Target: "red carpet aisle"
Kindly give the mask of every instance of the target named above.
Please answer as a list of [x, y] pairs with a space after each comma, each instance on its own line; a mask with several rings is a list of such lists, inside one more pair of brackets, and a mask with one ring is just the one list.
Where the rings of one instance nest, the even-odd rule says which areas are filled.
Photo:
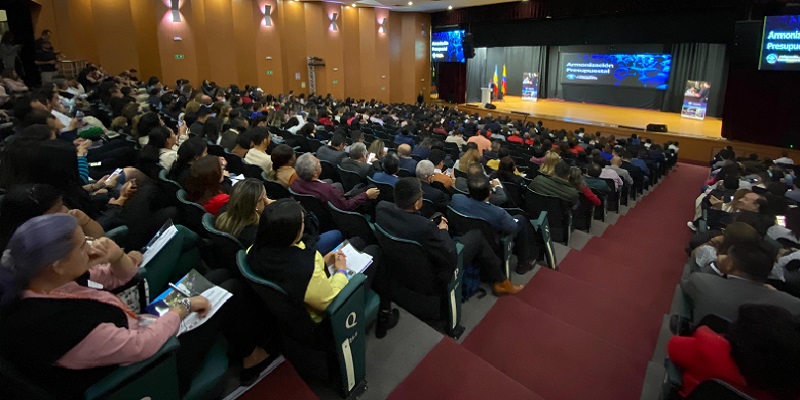
[[[681, 163], [661, 184], [600, 237], [593, 238], [581, 251], [571, 251], [560, 265], [560, 271], [544, 269], [538, 272], [520, 295], [501, 298], [462, 344], [463, 349], [446, 339], [436, 347], [392, 394], [391, 399], [454, 398], [465, 399], [512, 398], [559, 400], [631, 400], [639, 398], [648, 361], [653, 353], [663, 315], [667, 312], [686, 257], [683, 249], [691, 235], [684, 224], [690, 219], [700, 183], [707, 174], [706, 168]], [[478, 357], [468, 357], [463, 348]], [[517, 383], [530, 391], [519, 391]], [[465, 389], [455, 391], [460, 384]]]

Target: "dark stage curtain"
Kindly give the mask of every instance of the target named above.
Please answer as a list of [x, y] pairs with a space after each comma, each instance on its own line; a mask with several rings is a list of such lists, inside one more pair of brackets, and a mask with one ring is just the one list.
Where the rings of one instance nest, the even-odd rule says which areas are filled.
[[439, 64], [439, 86], [438, 88], [439, 98], [449, 102], [459, 103], [465, 103], [466, 86], [467, 78], [467, 63], [461, 63], [443, 62]]
[[669, 86], [665, 93], [664, 102], [660, 110], [670, 112], [680, 112], [682, 106], [686, 80], [710, 82], [711, 90], [708, 105], [707, 116], [721, 117], [724, 103], [728, 60], [727, 46], [723, 44], [695, 43], [680, 43], [672, 45], [672, 68], [669, 80]]
[[540, 91], [539, 98], [545, 98], [545, 89], [547, 48], [543, 46], [523, 46], [519, 47], [477, 48], [475, 57], [467, 62], [467, 93], [466, 98], [467, 102], [480, 102], [481, 87], [487, 87], [493, 77], [496, 65], [499, 85], [502, 81], [503, 64], [506, 66], [507, 88], [506, 95], [521, 96], [522, 92], [522, 73], [527, 72], [536, 72], [540, 73], [539, 82]]

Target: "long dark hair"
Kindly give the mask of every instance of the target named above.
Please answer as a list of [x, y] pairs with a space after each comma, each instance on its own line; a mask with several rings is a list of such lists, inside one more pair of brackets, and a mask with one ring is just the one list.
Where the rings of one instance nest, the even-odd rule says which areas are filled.
[[174, 179], [180, 177], [183, 172], [189, 169], [191, 164], [207, 150], [207, 142], [202, 137], [194, 137], [185, 141], [179, 148], [177, 152], [178, 157], [169, 173], [169, 176]]
[[148, 134], [149, 138], [148, 144], [144, 147], [140, 153], [140, 158], [143, 162], [154, 163], [158, 163], [160, 160], [160, 150], [165, 147], [167, 142], [172, 134], [172, 133], [166, 126], [159, 126], [152, 129]]
[[188, 199], [199, 204], [203, 204], [220, 192], [220, 182], [222, 175], [222, 169], [218, 156], [207, 155], [194, 162], [191, 167], [189, 176], [186, 187], [187, 195]]
[[284, 198], [286, 199], [280, 199], [269, 205], [264, 211], [261, 216], [254, 245], [256, 247], [287, 247], [293, 245], [302, 226], [305, 215], [302, 207], [298, 202], [293, 199]]

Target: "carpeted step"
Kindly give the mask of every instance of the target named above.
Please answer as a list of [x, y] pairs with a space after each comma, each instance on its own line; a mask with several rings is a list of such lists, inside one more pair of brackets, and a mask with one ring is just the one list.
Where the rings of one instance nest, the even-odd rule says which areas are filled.
[[[509, 399], [545, 400], [541, 396], [507, 376], [490, 364], [456, 343], [451, 339], [446, 337], [433, 348], [417, 367], [394, 391], [388, 398], [394, 399], [461, 399], [459, 400]], [[391, 359], [384, 361], [390, 363]]]
[[296, 371], [288, 360], [284, 362], [261, 381], [239, 397], [240, 400], [273, 399], [288, 399], [299, 400], [306, 399], [313, 400], [319, 398], [306, 384]]
[[501, 298], [481, 323], [467, 338], [462, 345], [494, 366], [505, 374], [548, 400], [607, 400], [634, 399], [639, 396], [647, 362], [608, 342], [573, 326], [527, 304], [514, 296]]
[[[615, 293], [556, 271], [543, 269], [517, 297], [528, 304], [561, 320], [631, 352], [644, 360], [650, 360], [662, 320], [658, 311], [643, 306], [639, 303], [618, 297]], [[630, 332], [638, 332], [631, 336]]]

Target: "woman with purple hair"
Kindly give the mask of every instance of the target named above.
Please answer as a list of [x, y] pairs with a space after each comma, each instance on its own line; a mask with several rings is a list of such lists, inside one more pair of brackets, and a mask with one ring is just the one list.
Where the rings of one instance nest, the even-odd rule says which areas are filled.
[[[147, 359], [158, 351], [168, 339], [176, 334], [183, 319], [196, 311], [202, 318], [213, 306], [205, 297], [197, 296], [182, 300], [159, 318], [137, 315], [116, 296], [108, 291], [124, 285], [136, 275], [142, 256], [137, 250], [126, 253], [108, 238], [93, 239], [86, 237], [75, 217], [68, 214], [52, 214], [35, 217], [26, 222], [16, 230], [0, 260], [0, 306], [2, 310], [0, 321], [0, 355], [13, 364], [28, 378], [58, 398], [82, 398], [85, 390], [113, 370], [114, 366], [133, 363]], [[209, 320], [199, 327], [180, 336], [181, 348], [177, 357], [179, 387], [182, 394], [187, 391], [192, 378], [202, 364], [205, 354], [221, 332], [227, 337], [231, 354], [241, 357], [244, 369], [242, 379], [260, 371], [270, 363], [270, 356], [259, 344], [263, 334], [250, 327], [258, 318], [235, 281], [229, 280], [218, 284], [234, 295]]]

